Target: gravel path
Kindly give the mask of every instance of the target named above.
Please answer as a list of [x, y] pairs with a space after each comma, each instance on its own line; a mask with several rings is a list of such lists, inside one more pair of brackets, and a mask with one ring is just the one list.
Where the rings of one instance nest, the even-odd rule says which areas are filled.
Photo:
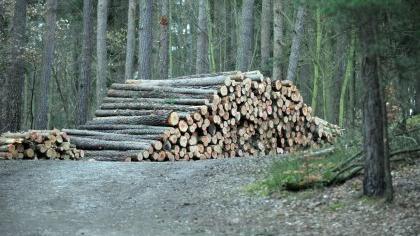
[[359, 178], [335, 188], [274, 196], [258, 196], [247, 193], [244, 189], [249, 184], [263, 177], [273, 158], [230, 159], [188, 162], [164, 163], [115, 163], [93, 162], [39, 161], [0, 161], [0, 235], [320, 235], [420, 235], [420, 163], [393, 172], [397, 198], [391, 206], [369, 200], [361, 199], [359, 195], [361, 184]]

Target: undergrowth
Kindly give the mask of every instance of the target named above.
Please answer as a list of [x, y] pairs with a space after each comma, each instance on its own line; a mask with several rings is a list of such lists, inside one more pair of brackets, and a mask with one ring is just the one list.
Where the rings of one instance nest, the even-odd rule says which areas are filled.
[[247, 191], [263, 195], [268, 195], [274, 192], [285, 190], [297, 191], [303, 189], [315, 187], [321, 187], [330, 184], [336, 177], [336, 173], [334, 170], [338, 166], [342, 164], [348, 157], [353, 155], [358, 152], [358, 145], [354, 145], [347, 143], [338, 143], [333, 152], [319, 156], [315, 156], [299, 153], [290, 155], [285, 158], [275, 161], [270, 169], [266, 178], [247, 187]]
[[[362, 172], [363, 166], [363, 153], [361, 152], [362, 140], [360, 132], [350, 130], [342, 137], [337, 140], [334, 146], [334, 151], [323, 155], [310, 155], [317, 150], [292, 154], [275, 161], [269, 170], [266, 178], [250, 185], [246, 189], [247, 191], [261, 195], [268, 195], [275, 192], [278, 193], [284, 190], [295, 191], [306, 189], [329, 186], [343, 182]], [[392, 156], [394, 152], [393, 161], [400, 154], [394, 154], [401, 150], [418, 149], [402, 155], [410, 157], [410, 155], [417, 155], [420, 141], [420, 131], [395, 135], [391, 129], [389, 141]], [[410, 128], [420, 126], [420, 122], [410, 121]]]

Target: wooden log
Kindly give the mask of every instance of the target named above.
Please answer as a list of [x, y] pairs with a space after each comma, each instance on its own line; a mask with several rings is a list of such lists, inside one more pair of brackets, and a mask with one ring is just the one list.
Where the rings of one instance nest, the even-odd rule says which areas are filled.
[[71, 140], [75, 137], [94, 139], [108, 141], [118, 141], [125, 142], [123, 141], [138, 142], [148, 143], [150, 144], [154, 142], [160, 138], [160, 135], [139, 135], [141, 136], [133, 135], [118, 134], [112, 133], [103, 133], [101, 134], [88, 136], [82, 135], [70, 135]]
[[123, 151], [128, 150], [143, 150], [147, 149], [150, 145], [149, 143], [139, 142], [127, 142], [111, 141], [107, 141], [87, 138], [73, 137], [72, 136], [71, 140], [73, 144], [75, 144], [78, 149], [89, 150], [119, 150]]
[[145, 134], [150, 131], [151, 132], [155, 131], [159, 133], [163, 132], [168, 129], [170, 129], [170, 127], [160, 126], [140, 125], [121, 125], [117, 124], [113, 125], [108, 125], [110, 124], [104, 125], [91, 124], [89, 125], [83, 125], [79, 126], [79, 129], [86, 130], [123, 130], [127, 129], [134, 130], [145, 130]]
[[86, 150], [84, 155], [86, 159], [93, 159], [99, 161], [126, 161], [128, 157], [129, 158], [138, 158], [137, 154], [143, 151], [138, 150], [118, 151], [111, 151], [107, 150], [101, 151], [92, 151], [88, 150], [87, 152]]
[[141, 98], [143, 97], [137, 98], [121, 98], [109, 97], [105, 97], [103, 100], [104, 103], [148, 103], [159, 104], [180, 105], [189, 105], [194, 106], [205, 105], [209, 103], [208, 99], [186, 98]]
[[118, 116], [142, 116], [146, 115], [155, 114], [156, 112], [156, 110], [129, 110], [116, 109], [112, 110], [96, 110], [95, 112], [95, 116], [99, 117]]
[[0, 137], [0, 145], [9, 144], [16, 144], [21, 143], [25, 140], [22, 138], [4, 138]]
[[11, 160], [13, 157], [12, 153], [6, 152], [0, 152], [0, 160], [3, 159], [7, 160]]
[[223, 84], [224, 82], [228, 77], [229, 76], [224, 75], [221, 75], [217, 76], [206, 77], [194, 78], [182, 78], [178, 79], [156, 80], [127, 80], [126, 83], [131, 84], [143, 85], [144, 84], [150, 86], [177, 86], [196, 87], [211, 86]]
[[103, 117], [94, 118], [93, 120], [88, 122], [87, 124], [104, 125], [128, 124], [137, 125], [137, 124], [160, 126], [158, 125], [167, 126], [165, 125], [173, 126], [177, 125], [179, 120], [179, 115], [175, 112], [168, 113], [164, 113], [159, 115], [153, 114], [154, 115], [138, 116], [129, 116]]
[[143, 94], [148, 91], [151, 91], [160, 92], [160, 95], [165, 94], [171, 93], [176, 94], [199, 95], [209, 95], [213, 94], [218, 91], [214, 90], [204, 89], [190, 88], [186, 88], [162, 86], [153, 86], [141, 84], [133, 84], [127, 83], [123, 84], [115, 83], [111, 85], [111, 89], [120, 90], [139, 91]]
[[122, 90], [116, 89], [112, 89], [108, 90], [107, 95], [108, 97], [117, 98], [161, 98], [159, 99], [166, 98], [187, 98], [206, 99], [210, 99], [212, 96], [212, 94], [217, 92], [217, 90], [215, 89], [199, 89], [207, 92], [204, 94], [192, 94], [184, 93], [164, 92], [165, 88], [172, 88], [170, 87], [161, 87], [162, 88], [161, 90], [141, 91]]
[[[100, 108], [104, 110], [114, 110], [118, 109], [133, 110], [156, 110], [158, 115], [159, 114], [165, 113], [165, 111], [172, 111], [170, 110], [177, 111], [189, 112], [198, 110], [202, 107], [199, 105], [193, 105], [189, 106], [183, 105], [165, 104], [157, 103], [146, 103], [130, 102], [124, 103], [126, 102], [121, 102], [119, 103], [106, 103], [101, 105]], [[203, 105], [205, 104], [200, 104]]]

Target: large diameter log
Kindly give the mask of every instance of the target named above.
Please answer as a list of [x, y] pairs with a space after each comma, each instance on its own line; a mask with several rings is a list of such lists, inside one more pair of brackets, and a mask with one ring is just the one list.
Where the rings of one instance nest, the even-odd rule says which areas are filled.
[[103, 100], [104, 103], [152, 103], [156, 104], [177, 105], [192, 105], [196, 106], [201, 105], [205, 105], [209, 103], [208, 99], [186, 98], [141, 98], [143, 97], [137, 98], [123, 98], [109, 97], [105, 97]]
[[179, 116], [175, 111], [170, 113], [165, 113], [161, 115], [157, 115], [155, 114], [151, 115], [139, 116], [125, 116], [105, 117], [101, 117], [95, 118], [87, 123], [88, 124], [114, 125], [117, 124], [134, 124], [153, 125], [160, 126], [158, 125], [167, 126], [165, 125], [173, 126], [177, 125], [179, 121]]
[[101, 132], [97, 132], [99, 133], [95, 135], [88, 135], [90, 136], [72, 134], [71, 133], [70, 138], [77, 137], [94, 139], [110, 141], [123, 141], [121, 142], [127, 141], [140, 142], [149, 143], [153, 143], [155, 139], [156, 140], [160, 138], [160, 135], [152, 135], [154, 136], [146, 135], [144, 137], [133, 135], [120, 134], [110, 133], [104, 133], [98, 134]]
[[[208, 99], [212, 94], [217, 92], [217, 90], [215, 89], [198, 89], [200, 90], [207, 91], [207, 93], [205, 94], [193, 94], [183, 93], [165, 92], [161, 90], [141, 91], [126, 90], [114, 89], [110, 89], [107, 93], [107, 97], [129, 98], [170, 98], [189, 98], [204, 99]], [[165, 88], [167, 87], [162, 87]]]
[[145, 134], [150, 133], [159, 133], [163, 132], [168, 129], [170, 129], [170, 127], [159, 126], [141, 125], [105, 125], [95, 124], [92, 124], [88, 125], [83, 125], [79, 126], [80, 129], [91, 130], [123, 130], [127, 129], [134, 130], [145, 130]]
[[141, 116], [148, 115], [156, 113], [156, 111], [154, 110], [124, 110], [117, 109], [113, 110], [96, 110], [95, 112], [95, 116], [99, 117], [118, 116]]
[[138, 94], [144, 94], [142, 93], [149, 94], [146, 92], [157, 92], [161, 95], [166, 96], [163, 94], [178, 94], [178, 96], [184, 94], [191, 96], [192, 95], [210, 95], [218, 91], [214, 90], [201, 89], [193, 88], [189, 88], [171, 87], [157, 86], [153, 86], [141, 84], [121, 84], [115, 83], [111, 85], [111, 89], [118, 90], [135, 91], [139, 91], [143, 92]]
[[212, 73], [206, 73], [191, 75], [180, 76], [172, 78], [170, 79], [183, 79], [196, 78], [211, 77], [223, 75], [231, 77], [236, 76], [237, 76], [241, 75], [241, 71], [240, 71], [234, 70], [236, 71], [228, 71]]
[[105, 109], [109, 110], [110, 109], [122, 109], [143, 110], [153, 110], [160, 111], [165, 110], [184, 111], [189, 112], [198, 110], [202, 107], [200, 106], [194, 106], [178, 105], [168, 104], [156, 103], [126, 102], [122, 102], [118, 103], [105, 103], [100, 106], [100, 108], [105, 110]]
[[[114, 136], [122, 138], [126, 138], [130, 139], [131, 138], [135, 138], [139, 139], [140, 138], [136, 135], [129, 135], [129, 133], [122, 133], [114, 132], [110, 133], [108, 132], [104, 132], [88, 130], [68, 129], [63, 129], [68, 135], [73, 136]], [[159, 132], [152, 133], [155, 134], [160, 134], [165, 131], [162, 131], [160, 128]], [[144, 130], [140, 130], [141, 133]], [[146, 135], [151, 133], [145, 133]], [[127, 130], [130, 131], [132, 130]]]
[[99, 161], [126, 161], [128, 157], [129, 158], [136, 159], [138, 155], [138, 154], [142, 152], [141, 150], [137, 150], [119, 151], [113, 151], [105, 150], [103, 151], [85, 151], [85, 158], [89, 159], [93, 159]]
[[228, 77], [224, 75], [219, 75], [221, 76], [206, 77], [198, 78], [179, 79], [157, 80], [130, 80], [126, 81], [127, 83], [134, 84], [143, 84], [151, 86], [183, 86], [200, 87], [205, 86], [220, 85], [224, 83], [224, 82]]
[[95, 139], [87, 138], [76, 137], [72, 136], [71, 139], [72, 144], [75, 144], [78, 149], [87, 150], [123, 150], [121, 151], [128, 150], [143, 150], [147, 149], [150, 145], [149, 143], [139, 142], [129, 142], [111, 141], [107, 141]]

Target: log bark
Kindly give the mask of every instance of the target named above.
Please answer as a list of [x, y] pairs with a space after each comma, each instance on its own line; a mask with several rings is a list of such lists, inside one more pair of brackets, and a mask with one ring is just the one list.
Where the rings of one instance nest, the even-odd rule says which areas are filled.
[[171, 87], [155, 86], [147, 84], [139, 84], [136, 82], [132, 82], [134, 83], [129, 83], [123, 84], [115, 83], [111, 85], [112, 90], [113, 89], [120, 90], [141, 91], [145, 92], [146, 91], [152, 91], [168, 93], [185, 94], [192, 94], [203, 95], [212, 94], [218, 91], [214, 90], [202, 89], [197, 88], [185, 87]]
[[175, 105], [195, 105], [193, 106], [201, 105], [205, 105], [209, 103], [209, 100], [207, 99], [184, 98], [168, 98], [164, 99], [160, 98], [124, 98], [106, 97], [103, 102], [106, 103], [146, 103], [170, 105], [174, 104]]
[[[190, 98], [203, 99], [207, 99], [211, 97], [213, 91], [216, 91], [217, 90], [209, 90], [211, 89], [207, 90], [212, 92], [207, 93], [203, 94], [190, 94], [187, 92], [191, 89], [187, 88], [182, 92], [173, 92], [169, 91], [165, 92], [164, 90], [134, 90], [112, 89], [108, 90], [108, 94], [107, 92], [108, 97], [134, 98], [162, 98], [160, 99], [167, 98]], [[196, 89], [199, 90], [206, 90], [204, 89]]]
[[114, 141], [125, 141], [123, 140], [130, 141], [135, 141], [148, 143], [152, 143], [155, 141], [153, 140], [147, 139], [143, 139], [136, 135], [123, 134], [117, 133], [111, 133], [94, 131], [86, 130], [66, 129], [66, 133], [71, 137], [85, 137], [93, 139], [98, 139]]
[[112, 141], [108, 141], [86, 138], [76, 137], [72, 136], [74, 137], [71, 137], [71, 142], [77, 146], [77, 148], [85, 150], [119, 150], [123, 151], [128, 150], [143, 150], [147, 149], [150, 145], [149, 143], [139, 142], [126, 142]]
[[108, 125], [92, 124], [88, 124], [90, 125], [85, 125], [79, 126], [79, 129], [94, 130], [144, 130], [145, 134], [149, 132], [153, 132], [154, 131], [158, 133], [164, 132], [166, 130], [170, 128], [170, 127], [155, 126], [147, 125], [118, 125], [120, 124], [112, 125]]
[[165, 112], [160, 112], [163, 110], [188, 111], [187, 112], [195, 111], [200, 109], [200, 106], [188, 106], [180, 105], [164, 104], [160, 103], [136, 102], [131, 102], [129, 103], [108, 103], [102, 104], [100, 108], [105, 110], [106, 109], [125, 109], [142, 110], [146, 109], [147, 110], [156, 110], [158, 114], [159, 113], [162, 113], [163, 116]]
[[96, 110], [95, 112], [95, 116], [100, 117], [119, 116], [139, 116], [150, 115], [156, 113], [156, 111], [154, 110], [121, 110], [118, 109], [114, 110]]
[[95, 118], [91, 121], [86, 124], [93, 124], [110, 125], [123, 124], [140, 125], [144, 125], [167, 126], [174, 126], [178, 124], [179, 118], [176, 112], [172, 112], [168, 114], [168, 113], [160, 115], [152, 114], [154, 115], [136, 116], [125, 116], [105, 117], [101, 117]]
[[142, 151], [138, 150], [122, 151], [108, 151], [110, 150], [104, 151], [93, 151], [87, 150], [89, 151], [85, 151], [85, 158], [87, 159], [91, 159], [99, 161], [127, 161], [127, 158], [133, 159], [137, 159], [138, 154]]

